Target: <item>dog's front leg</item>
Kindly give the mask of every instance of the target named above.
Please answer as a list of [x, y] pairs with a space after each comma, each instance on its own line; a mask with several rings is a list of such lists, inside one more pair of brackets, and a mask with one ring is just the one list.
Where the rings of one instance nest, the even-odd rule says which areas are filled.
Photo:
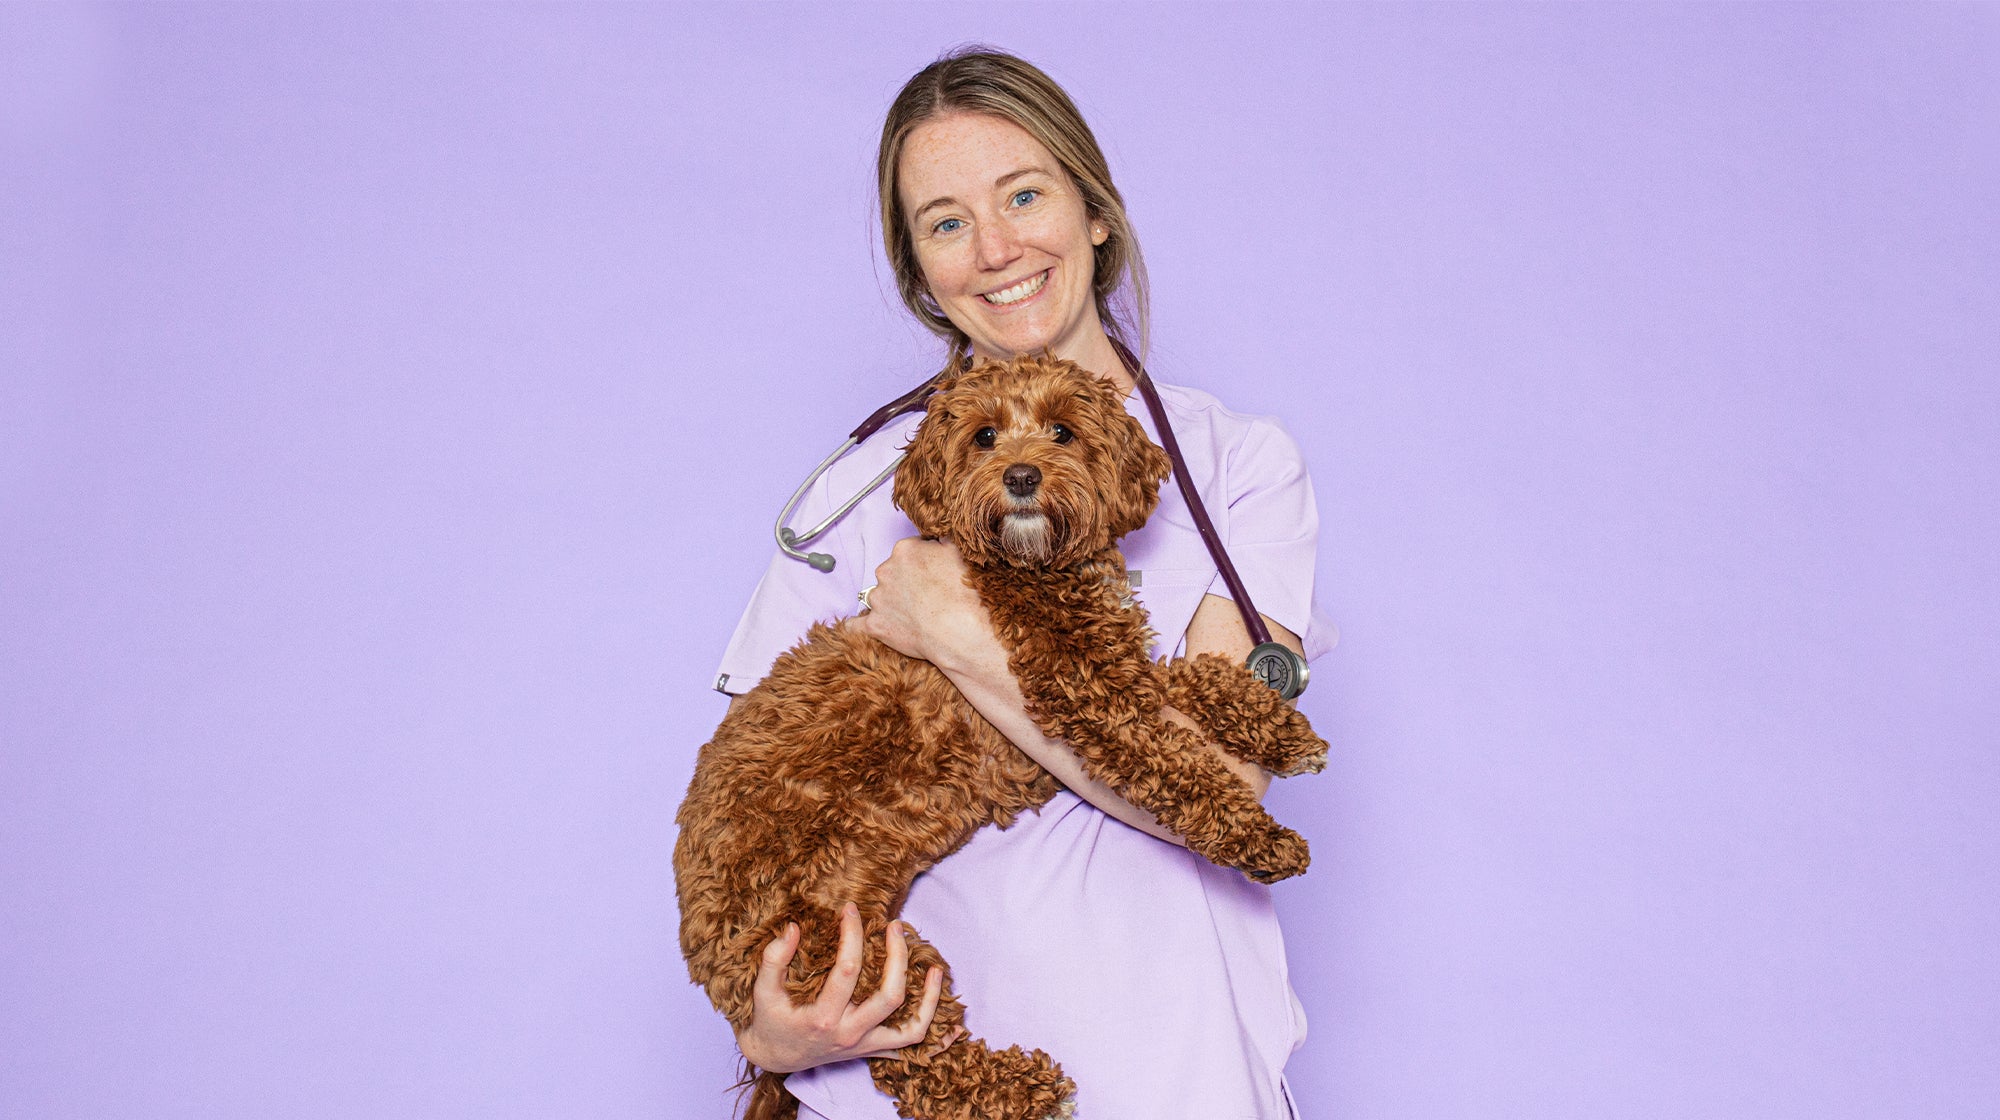
[[1137, 688], [1111, 699], [1074, 676], [1059, 685], [1039, 680], [1030, 709], [1044, 732], [1067, 742], [1086, 771], [1129, 802], [1152, 813], [1162, 825], [1183, 838], [1190, 849], [1220, 865], [1237, 867], [1254, 880], [1269, 882], [1305, 872], [1310, 860], [1303, 837], [1275, 822], [1247, 784], [1231, 771], [1199, 732], [1164, 717], [1160, 688]]
[[998, 632], [1009, 648], [1009, 663], [1034, 721], [1045, 734], [1067, 742], [1085, 771], [1184, 839], [1189, 848], [1220, 865], [1237, 867], [1254, 880], [1273, 881], [1304, 872], [1310, 860], [1305, 840], [1270, 817], [1248, 785], [1235, 775], [1199, 732], [1164, 717], [1167, 695], [1163, 671], [1146, 656], [1149, 634], [1143, 618], [1123, 609], [1094, 573], [1052, 577], [1031, 588], [1029, 579], [981, 573], [977, 584]]
[[1251, 762], [1281, 778], [1319, 772], [1325, 768], [1328, 746], [1313, 730], [1308, 720], [1240, 662], [1216, 653], [1171, 661], [1163, 667], [1169, 705], [1190, 717], [1219, 746], [1237, 758]]
[[1095, 740], [1089, 749], [1077, 751], [1088, 770], [1134, 804], [1153, 813], [1162, 825], [1182, 837], [1189, 848], [1216, 864], [1238, 868], [1254, 881], [1271, 882], [1303, 873], [1311, 862], [1306, 840], [1271, 817], [1249, 786], [1226, 767], [1199, 733], [1157, 715], [1153, 719], [1124, 724], [1115, 732], [1077, 737]]

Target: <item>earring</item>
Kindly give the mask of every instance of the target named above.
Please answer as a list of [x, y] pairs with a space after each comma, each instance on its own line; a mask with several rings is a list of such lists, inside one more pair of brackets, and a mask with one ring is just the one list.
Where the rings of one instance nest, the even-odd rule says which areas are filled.
[[1103, 244], [1108, 238], [1108, 234], [1105, 228], [1101, 225], [1093, 224], [1091, 231], [1092, 238], [1094, 244], [1099, 245]]

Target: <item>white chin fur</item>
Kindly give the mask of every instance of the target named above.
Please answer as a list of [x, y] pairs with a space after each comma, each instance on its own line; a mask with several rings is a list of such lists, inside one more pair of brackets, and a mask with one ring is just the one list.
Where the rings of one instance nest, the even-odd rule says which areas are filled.
[[1008, 553], [1039, 562], [1046, 562], [1052, 553], [1050, 523], [1047, 517], [1039, 513], [1011, 514], [1003, 519], [1001, 529], [1001, 544]]

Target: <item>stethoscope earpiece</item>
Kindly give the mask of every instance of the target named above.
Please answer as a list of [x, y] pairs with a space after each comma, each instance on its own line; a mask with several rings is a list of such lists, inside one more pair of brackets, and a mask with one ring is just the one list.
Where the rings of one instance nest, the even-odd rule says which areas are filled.
[[790, 555], [802, 560], [814, 569], [823, 573], [830, 573], [836, 566], [836, 559], [827, 553], [801, 553], [797, 547], [799, 541], [794, 530], [788, 527], [781, 527], [777, 533], [781, 546]]

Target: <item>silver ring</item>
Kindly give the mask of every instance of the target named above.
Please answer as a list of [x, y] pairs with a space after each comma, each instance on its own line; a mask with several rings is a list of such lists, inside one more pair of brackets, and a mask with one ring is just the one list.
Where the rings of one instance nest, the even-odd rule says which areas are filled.
[[873, 610], [869, 600], [869, 594], [879, 585], [875, 584], [870, 584], [858, 593], [857, 598], [859, 602], [864, 610]]

